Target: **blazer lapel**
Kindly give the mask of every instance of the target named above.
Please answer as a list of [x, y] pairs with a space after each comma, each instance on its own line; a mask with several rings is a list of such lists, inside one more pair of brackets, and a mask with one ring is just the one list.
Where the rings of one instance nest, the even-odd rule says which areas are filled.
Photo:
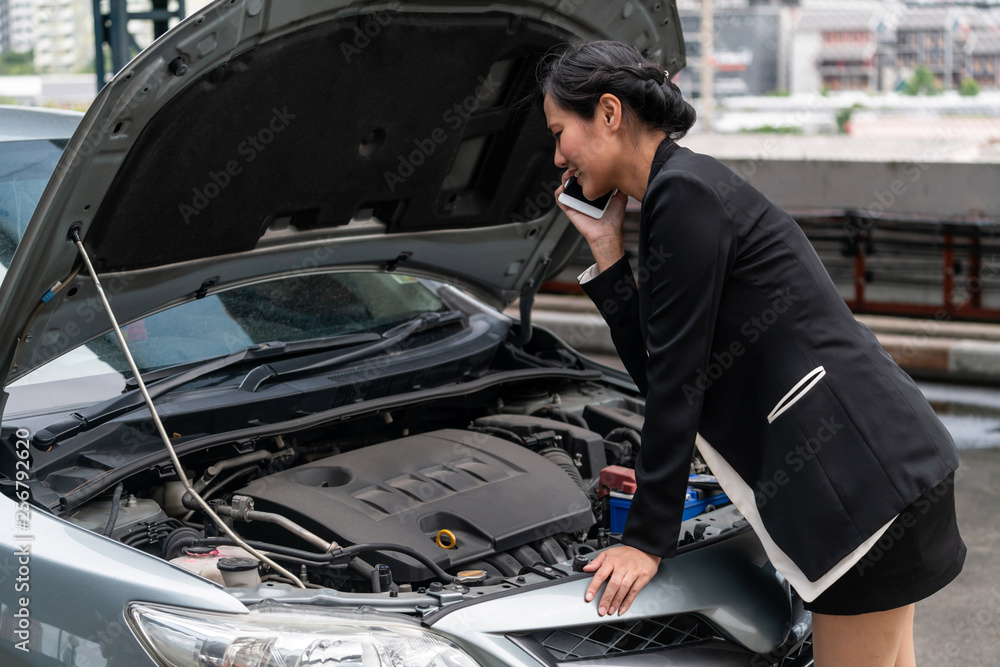
[[659, 144], [654, 155], [649, 176], [647, 182], [647, 188], [655, 176], [661, 169], [663, 165], [671, 154], [679, 147], [669, 136]]
[[[668, 158], [679, 146], [668, 136], [658, 146], [654, 155], [647, 183], [647, 189], [652, 180], [661, 170]], [[647, 336], [647, 321], [649, 310], [649, 296], [648, 285], [638, 284], [640, 319], [640, 326], [642, 334], [642, 340], [645, 341]], [[639, 267], [645, 265], [647, 254], [647, 231], [643, 225], [643, 218], [640, 212], [640, 220], [638, 258]]]

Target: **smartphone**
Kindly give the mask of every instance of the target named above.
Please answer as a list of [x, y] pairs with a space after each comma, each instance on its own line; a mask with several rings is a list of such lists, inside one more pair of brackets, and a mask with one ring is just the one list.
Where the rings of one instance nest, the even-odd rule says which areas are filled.
[[559, 196], [559, 201], [567, 206], [596, 219], [602, 218], [617, 190], [616, 189], [591, 201], [583, 196], [582, 187], [578, 184], [575, 176], [568, 178], [564, 190]]

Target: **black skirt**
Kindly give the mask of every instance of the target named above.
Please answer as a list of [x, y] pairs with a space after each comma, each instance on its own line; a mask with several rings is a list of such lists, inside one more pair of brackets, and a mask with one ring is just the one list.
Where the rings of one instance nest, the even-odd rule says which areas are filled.
[[936, 486], [927, 490], [899, 514], [887, 530], [861, 560], [812, 601], [804, 605], [806, 609], [816, 613], [836, 615], [853, 615], [888, 610], [908, 605], [931, 595], [952, 581], [962, 570], [966, 554], [966, 547], [959, 534], [954, 501], [954, 472]]

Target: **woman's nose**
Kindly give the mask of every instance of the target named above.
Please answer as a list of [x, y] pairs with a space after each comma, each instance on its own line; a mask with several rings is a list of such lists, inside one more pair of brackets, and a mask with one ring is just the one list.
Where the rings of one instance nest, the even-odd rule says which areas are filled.
[[557, 145], [554, 152], [554, 162], [557, 167], [562, 168], [567, 168], [567, 163]]

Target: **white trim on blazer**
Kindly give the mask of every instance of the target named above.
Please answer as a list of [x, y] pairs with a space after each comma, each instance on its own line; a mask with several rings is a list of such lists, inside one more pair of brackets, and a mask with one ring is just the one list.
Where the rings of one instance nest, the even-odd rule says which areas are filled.
[[892, 519], [815, 581], [810, 581], [802, 571], [775, 543], [764, 526], [757, 507], [753, 491], [732, 467], [699, 433], [694, 441], [705, 462], [711, 470], [727, 495], [750, 525], [759, 539], [772, 565], [790, 584], [805, 602], [810, 602], [852, 568], [875, 544], [896, 518]]
[[[775, 419], [787, 410], [799, 400], [825, 376], [826, 372], [823, 366], [819, 366], [808, 373], [793, 386], [777, 403], [767, 417], [768, 423], [772, 423]], [[808, 382], [806, 386], [801, 386]]]

